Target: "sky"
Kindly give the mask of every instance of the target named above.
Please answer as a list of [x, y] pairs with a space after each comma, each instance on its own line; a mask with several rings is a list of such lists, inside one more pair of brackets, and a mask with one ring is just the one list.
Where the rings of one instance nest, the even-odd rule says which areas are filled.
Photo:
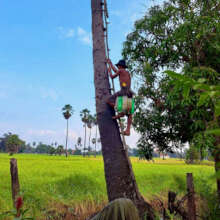
[[[49, 144], [56, 142], [63, 145], [65, 141], [65, 136], [66, 122], [62, 115], [61, 109], [66, 104], [73, 105], [74, 113], [69, 122], [70, 129], [69, 140], [69, 147], [73, 148], [78, 137], [83, 137], [83, 126], [79, 114], [82, 109], [87, 108], [93, 113], [95, 113], [95, 99], [93, 79], [92, 41], [91, 30], [91, 5], [90, 0], [21, 0], [17, 1], [9, 0], [0, 0], [0, 136], [7, 132], [11, 132], [19, 135], [19, 137], [28, 143], [37, 142], [43, 142]], [[107, 0], [110, 19], [109, 34], [110, 57], [115, 64], [121, 57], [121, 52], [123, 43], [126, 39], [126, 35], [133, 30], [134, 21], [142, 17], [149, 7], [162, 1], [142, 0]], [[138, 138], [138, 134], [132, 130], [131, 136], [126, 138], [129, 146], [134, 147]], [[93, 136], [96, 129], [92, 129]]]

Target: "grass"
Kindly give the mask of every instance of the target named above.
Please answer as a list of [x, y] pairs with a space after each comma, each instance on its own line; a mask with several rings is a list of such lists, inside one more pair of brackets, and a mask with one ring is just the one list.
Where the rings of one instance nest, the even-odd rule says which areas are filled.
[[[71, 207], [81, 213], [90, 206], [93, 211], [103, 206], [103, 202], [107, 201], [103, 162], [101, 157], [96, 157], [84, 158], [81, 156], [71, 156], [66, 159], [64, 156], [55, 156], [20, 154], [14, 156], [18, 162], [20, 186], [25, 202], [25, 206], [29, 208], [32, 216], [41, 216], [52, 212], [56, 209], [65, 210]], [[186, 190], [186, 172], [192, 172], [194, 176], [194, 182], [197, 193], [205, 196], [209, 192], [215, 190], [215, 181], [212, 177], [214, 174], [214, 168], [213, 163], [209, 162], [199, 165], [187, 165], [182, 161], [174, 159], [156, 159], [155, 163], [143, 161], [140, 161], [136, 158], [132, 158], [132, 164], [138, 185], [140, 191], [145, 198], [151, 199], [155, 196], [167, 196], [168, 190], [172, 190], [181, 194], [185, 194]], [[12, 205], [10, 187], [10, 180], [9, 163], [10, 157], [6, 154], [0, 154], [0, 213], [11, 209]]]

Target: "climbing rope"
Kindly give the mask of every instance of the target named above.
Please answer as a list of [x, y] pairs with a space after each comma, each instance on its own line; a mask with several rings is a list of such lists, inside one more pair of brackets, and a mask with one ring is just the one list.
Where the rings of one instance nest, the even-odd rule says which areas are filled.
[[[104, 36], [105, 41], [105, 45], [106, 55], [107, 59], [109, 59], [109, 53], [110, 51], [108, 41], [108, 24], [109, 24], [108, 20], [109, 16], [107, 6], [107, 1], [105, 0], [104, 1], [102, 4], [103, 6], [103, 17], [104, 25], [103, 29], [105, 33]], [[123, 145], [124, 149], [127, 149], [127, 146], [124, 134], [123, 133], [123, 125], [121, 120], [119, 117], [118, 121], [119, 120], [120, 133], [121, 133]], [[111, 77], [111, 83], [112, 87], [111, 89], [113, 93], [114, 94], [115, 94], [115, 90], [114, 81]]]

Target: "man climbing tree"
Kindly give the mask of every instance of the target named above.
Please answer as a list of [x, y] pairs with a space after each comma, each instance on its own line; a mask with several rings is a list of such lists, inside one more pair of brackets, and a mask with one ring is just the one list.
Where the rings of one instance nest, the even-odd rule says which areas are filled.
[[97, 120], [99, 128], [102, 146], [106, 182], [108, 197], [109, 201], [123, 197], [131, 199], [139, 211], [140, 215], [142, 215], [147, 212], [148, 219], [154, 219], [153, 211], [150, 205], [146, 202], [145, 202], [138, 189], [129, 158], [126, 150], [124, 150], [123, 144], [121, 139], [118, 125], [116, 121], [111, 119], [115, 112], [105, 103], [110, 96], [110, 89], [109, 78], [107, 72], [106, 58], [103, 23], [103, 4], [102, 0], [91, 0], [92, 12], [92, 22], [93, 44], [94, 81], [95, 85], [96, 104]]
[[[115, 108], [116, 101], [117, 97], [121, 97], [125, 96], [125, 97], [130, 99], [133, 97], [133, 93], [130, 88], [131, 86], [131, 78], [129, 72], [125, 70], [127, 68], [126, 64], [124, 60], [120, 60], [116, 65], [118, 68], [118, 69], [113, 65], [110, 59], [107, 59], [107, 63], [108, 62], [110, 68], [108, 70], [110, 77], [113, 79], [117, 77], [119, 77], [120, 84], [121, 90], [110, 97], [107, 102], [112, 108]], [[127, 115], [128, 120], [127, 121], [127, 129], [122, 133], [125, 135], [129, 136], [130, 134], [130, 128], [132, 123], [132, 119], [131, 108], [133, 106], [128, 106], [128, 110], [127, 108], [125, 113], [125, 111], [120, 112], [118, 115], [111, 117], [114, 119], [118, 119], [126, 115]], [[111, 69], [112, 70], [116, 73], [113, 75]]]

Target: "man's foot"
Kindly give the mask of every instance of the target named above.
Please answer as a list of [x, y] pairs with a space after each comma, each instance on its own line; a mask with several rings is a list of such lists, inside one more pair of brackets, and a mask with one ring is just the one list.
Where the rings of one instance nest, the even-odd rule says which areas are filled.
[[118, 119], [124, 116], [126, 114], [122, 113], [119, 113], [119, 114], [112, 117], [112, 119]]
[[130, 131], [126, 130], [127, 131], [123, 131], [122, 134], [126, 136], [130, 136]]

